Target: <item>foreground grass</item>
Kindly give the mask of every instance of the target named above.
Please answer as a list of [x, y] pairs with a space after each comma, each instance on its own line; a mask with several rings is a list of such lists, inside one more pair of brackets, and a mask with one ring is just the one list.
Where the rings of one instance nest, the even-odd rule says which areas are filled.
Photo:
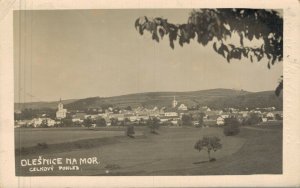
[[[259, 130], [250, 130], [242, 127], [241, 133], [237, 136], [247, 139], [245, 143], [242, 148], [232, 155], [219, 159], [215, 162], [211, 163], [204, 163], [199, 165], [195, 168], [186, 169], [184, 170], [180, 169], [169, 171], [161, 171], [148, 173], [147, 175], [152, 175], [156, 174], [163, 175], [187, 175], [185, 174], [194, 175], [239, 175], [262, 174], [282, 174], [282, 126], [273, 126], [268, 128], [264, 126], [261, 131]], [[264, 131], [269, 128], [272, 131]]]
[[[17, 175], [119, 175], [223, 175], [246, 174], [278, 174], [282, 173], [282, 130], [280, 126], [274, 131], [265, 131], [242, 128], [240, 135], [233, 137], [225, 137], [221, 128], [163, 128], [159, 130], [160, 135], [152, 135], [146, 127], [144, 131], [145, 135], [135, 139], [131, 139], [127, 137], [118, 137], [91, 139], [78, 141], [79, 145], [88, 144], [86, 146], [79, 148], [72, 142], [68, 144], [54, 145], [44, 152], [44, 157], [86, 157], [97, 156], [101, 162], [101, 165], [91, 166], [82, 166], [80, 171], [41, 172], [29, 173], [27, 169], [21, 169], [19, 165], [19, 161], [21, 157], [31, 158], [36, 157], [41, 153], [29, 153], [25, 155], [16, 155]], [[199, 152], [193, 149], [194, 143], [204, 135], [215, 135], [220, 137], [224, 149], [212, 154], [217, 160], [217, 162], [207, 163], [207, 153], [203, 152]]]

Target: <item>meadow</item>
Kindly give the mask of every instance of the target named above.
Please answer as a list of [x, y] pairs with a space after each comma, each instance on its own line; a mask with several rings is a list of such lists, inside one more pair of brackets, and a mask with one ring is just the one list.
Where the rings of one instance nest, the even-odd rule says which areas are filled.
[[[78, 128], [72, 129], [62, 129], [58, 128], [33, 130], [16, 130], [16, 135], [21, 135], [20, 140], [16, 136], [16, 175], [26, 176], [61, 175], [97, 175], [101, 176], [106, 175], [202, 175], [222, 175], [245, 174], [282, 174], [282, 125], [276, 125], [269, 128], [257, 126], [253, 129], [252, 127], [242, 127], [239, 135], [235, 136], [224, 136], [222, 128], [215, 127], [205, 128], [183, 127], [176, 128], [166, 127], [162, 127], [158, 130], [159, 134], [151, 134], [148, 127], [136, 127], [136, 138], [129, 138], [124, 135], [124, 128], [101, 128], [94, 130], [82, 129]], [[56, 157], [67, 158], [97, 157], [100, 163], [99, 165], [80, 165], [80, 171], [29, 172], [27, 167], [20, 167], [20, 160], [23, 158], [29, 159], [38, 157], [40, 155], [50, 158]], [[203, 151], [199, 152], [193, 148], [196, 141], [204, 136], [202, 135], [214, 135], [219, 137], [223, 146], [221, 150], [212, 153], [212, 157], [216, 158], [216, 162], [208, 162], [207, 152]], [[38, 141], [47, 143], [47, 147], [32, 146]], [[17, 144], [22, 142], [22, 146]], [[24, 152], [19, 148], [23, 148]]]

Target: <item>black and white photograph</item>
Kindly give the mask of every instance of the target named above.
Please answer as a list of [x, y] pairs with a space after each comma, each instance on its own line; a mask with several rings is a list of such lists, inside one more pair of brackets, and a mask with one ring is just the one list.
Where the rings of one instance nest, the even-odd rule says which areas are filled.
[[79, 1], [63, 0], [2, 0], [0, 7], [0, 187], [7, 188], [118, 187], [299, 187], [300, 154], [299, 149], [300, 75], [299, 57], [300, 41], [300, 0], [272, 1], [259, 0], [229, 1], [203, 0], [199, 1], [167, 0], [124, 0], [120, 1], [92, 0]]
[[190, 9], [122, 9], [61, 10], [17, 10], [13, 11], [14, 87], [14, 112], [15, 176], [188, 176], [282, 174], [283, 170], [283, 62], [283, 33], [284, 11], [280, 9], [220, 8], [196, 8]]

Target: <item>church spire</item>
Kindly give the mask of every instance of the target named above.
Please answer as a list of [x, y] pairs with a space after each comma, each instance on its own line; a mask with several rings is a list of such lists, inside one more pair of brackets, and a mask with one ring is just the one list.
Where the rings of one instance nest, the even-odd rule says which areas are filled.
[[176, 100], [175, 95], [172, 103], [172, 107], [175, 108], [177, 105], [178, 104]]

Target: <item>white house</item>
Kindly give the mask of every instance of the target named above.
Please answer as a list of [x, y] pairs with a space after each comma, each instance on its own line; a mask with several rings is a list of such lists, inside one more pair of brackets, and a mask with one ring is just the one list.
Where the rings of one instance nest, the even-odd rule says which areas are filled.
[[220, 116], [224, 119], [229, 118], [229, 114], [223, 114]]
[[178, 113], [176, 112], [165, 112], [164, 115], [166, 117], [173, 117], [178, 116]]
[[72, 122], [76, 122], [83, 123], [84, 120], [79, 118], [72, 118]]
[[40, 118], [35, 118], [31, 120], [30, 124], [34, 126], [32, 127], [37, 127], [41, 125], [42, 123], [42, 119]]
[[46, 118], [47, 124], [49, 126], [54, 126], [56, 122], [56, 121], [50, 118]]
[[216, 124], [219, 125], [224, 125], [224, 118], [220, 116], [220, 117], [217, 118]]
[[188, 110], [187, 106], [183, 104], [181, 104], [178, 108], [178, 110], [183, 110], [184, 111]]
[[266, 117], [269, 119], [274, 119], [275, 115], [271, 112], [270, 112], [266, 114]]
[[50, 118], [34, 118], [34, 120], [33, 118], [29, 124], [31, 124], [35, 127], [37, 127], [42, 126], [40, 125], [44, 122], [42, 121], [46, 121], [47, 125], [48, 126], [50, 127], [55, 125], [56, 122]]
[[170, 123], [171, 121], [172, 125], [178, 125], [178, 120], [171, 120]]

